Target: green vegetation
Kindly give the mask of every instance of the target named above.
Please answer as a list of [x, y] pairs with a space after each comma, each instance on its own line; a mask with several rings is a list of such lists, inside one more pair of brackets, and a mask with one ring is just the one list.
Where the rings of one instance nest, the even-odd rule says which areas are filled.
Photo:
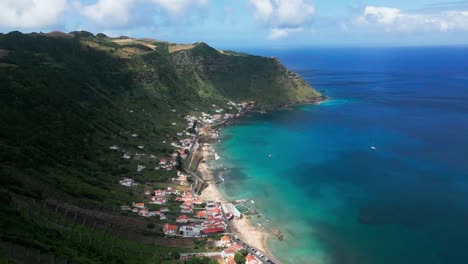
[[245, 263], [245, 257], [246, 257], [248, 253], [245, 249], [240, 249], [242, 250], [237, 251], [234, 256], [234, 260], [237, 264], [241, 264]]
[[[256, 101], [260, 108], [269, 108], [286, 103], [314, 99], [319, 95], [300, 78], [289, 72], [277, 60], [232, 52], [220, 52], [201, 42], [192, 48], [169, 53], [169, 43], [150, 40], [113, 39], [101, 34], [95, 35], [82, 31], [68, 34], [57, 32], [46, 34], [12, 32], [0, 35], [0, 148], [0, 190], [17, 198], [37, 202], [49, 200], [59, 201], [86, 211], [103, 210], [109, 218], [127, 215], [120, 212], [119, 206], [140, 200], [142, 190], [137, 191], [119, 185], [117, 181], [123, 177], [131, 177], [148, 186], [167, 187], [166, 180], [175, 177], [175, 171], [158, 171], [154, 169], [161, 158], [167, 158], [175, 150], [171, 145], [162, 142], [174, 140], [176, 133], [185, 129], [184, 115], [212, 109], [211, 104], [224, 105], [229, 101]], [[149, 263], [174, 262], [174, 255], [182, 249], [150, 246], [107, 232], [107, 228], [95, 229], [85, 225], [70, 223], [46, 209], [35, 215], [26, 209], [16, 210], [10, 198], [5, 198], [1, 212], [1, 242], [40, 250], [46, 254], [63, 257], [76, 263], [100, 263], [104, 262]], [[160, 223], [146, 223], [134, 236], [157, 237], [161, 235]], [[145, 153], [130, 160], [122, 159], [123, 152], [108, 149], [113, 144], [132, 154]], [[201, 241], [184, 252], [203, 250], [204, 245]], [[130, 256], [133, 248], [139, 248], [143, 253]], [[140, 173], [136, 170], [138, 164], [146, 165], [146, 169]], [[176, 210], [177, 205], [169, 203], [169, 208]], [[169, 213], [168, 217], [175, 220], [176, 216]], [[130, 250], [114, 250], [118, 247]], [[91, 243], [85, 241], [100, 241]]]

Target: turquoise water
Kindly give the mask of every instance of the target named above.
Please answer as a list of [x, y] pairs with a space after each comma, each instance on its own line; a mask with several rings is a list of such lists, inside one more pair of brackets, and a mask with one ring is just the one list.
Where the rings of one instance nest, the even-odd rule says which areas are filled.
[[[254, 114], [221, 132], [222, 141], [215, 147], [222, 158], [212, 165], [221, 169], [225, 180], [220, 186], [221, 192], [229, 199], [252, 199], [256, 204], [250, 204], [261, 212], [261, 217], [253, 216], [254, 221], [261, 223], [267, 228], [278, 227], [285, 235], [285, 240], [270, 239], [269, 245], [278, 258], [287, 263], [466, 263], [468, 258], [468, 115], [468, 49], [428, 49], [324, 49], [293, 51], [257, 51], [258, 54], [276, 56], [301, 75], [318, 90], [324, 90], [332, 99], [319, 105], [299, 106], [292, 110], [284, 110], [266, 114]], [[371, 150], [372, 144], [377, 150]]]

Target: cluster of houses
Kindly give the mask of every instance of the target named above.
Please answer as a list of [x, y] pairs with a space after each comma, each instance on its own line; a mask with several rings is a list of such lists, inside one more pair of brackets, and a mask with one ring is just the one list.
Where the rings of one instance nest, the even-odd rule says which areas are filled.
[[[194, 210], [194, 205], [201, 205], [205, 203], [203, 200], [192, 196], [190, 192], [186, 191], [175, 200], [183, 203], [180, 206], [182, 215], [179, 216], [176, 220], [176, 224], [181, 224], [180, 226], [167, 224], [163, 226], [164, 233], [169, 236], [178, 235], [184, 237], [202, 237], [211, 234], [224, 232], [227, 226], [224, 220], [222, 210], [219, 204], [210, 202], [206, 203], [205, 207]], [[187, 216], [188, 213], [191, 217]]]
[[[216, 241], [216, 246], [221, 248], [225, 248], [220, 252], [210, 252], [186, 254], [181, 254], [181, 260], [188, 260], [194, 256], [205, 257], [229, 264], [237, 264], [234, 260], [235, 253], [243, 249], [243, 246], [232, 241], [228, 235], [225, 235], [220, 238], [220, 240]], [[245, 264], [261, 264], [262, 262], [255, 256], [249, 253], [245, 256]]]
[[[161, 220], [167, 221], [163, 226], [163, 231], [166, 236], [174, 236], [191, 238], [198, 237], [204, 237], [211, 234], [224, 233], [227, 227], [226, 221], [232, 220], [232, 213], [224, 216], [223, 209], [219, 203], [211, 202], [206, 202], [192, 195], [190, 191], [182, 192], [167, 186], [167, 189], [145, 190], [145, 202], [134, 202], [131, 206], [125, 205], [120, 209], [130, 211], [143, 217], [157, 217]], [[225, 120], [239, 117], [243, 111], [253, 108], [256, 102], [248, 102], [236, 103], [229, 100], [226, 109], [213, 104], [213, 114], [201, 112], [199, 117], [191, 115], [184, 116], [188, 126], [181, 132], [177, 132], [177, 142], [170, 142], [171, 135], [167, 135], [163, 143], [170, 143], [176, 150], [166, 158], [161, 158], [154, 170], [173, 170], [176, 166], [179, 155], [183, 160], [187, 158], [191, 149], [196, 144], [196, 133], [199, 129], [194, 124], [204, 125], [211, 124]], [[239, 244], [234, 243], [229, 236], [225, 235], [217, 242], [217, 246], [225, 248], [222, 252], [213, 252], [212, 254], [227, 263], [234, 264], [234, 254], [244, 247]], [[172, 210], [176, 210], [172, 201], [168, 207], [169, 200], [180, 202], [180, 210], [175, 221], [168, 221], [166, 213]], [[189, 186], [188, 175], [177, 169], [177, 178], [172, 179], [182, 186]], [[134, 179], [128, 177], [120, 179], [120, 184], [129, 187], [135, 185]], [[262, 263], [254, 256], [249, 253], [246, 257], [246, 264], [252, 264]], [[138, 164], [136, 172], [141, 172], [147, 167], [143, 164]], [[123, 159], [132, 159], [130, 153], [123, 150]], [[116, 151], [121, 151], [119, 146], [113, 145], [109, 149]], [[149, 204], [159, 205], [157, 210], [151, 210]], [[144, 149], [144, 145], [139, 145], [138, 149]], [[187, 254], [184, 258], [190, 258], [191, 254]], [[139, 137], [136, 133], [131, 137]], [[171, 112], [177, 112], [173, 108]], [[157, 159], [154, 155], [150, 157]], [[205, 253], [196, 253], [200, 255]]]

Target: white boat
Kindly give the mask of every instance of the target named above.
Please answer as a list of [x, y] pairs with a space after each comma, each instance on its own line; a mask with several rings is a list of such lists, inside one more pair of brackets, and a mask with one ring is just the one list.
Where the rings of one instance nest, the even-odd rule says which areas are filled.
[[216, 152], [215, 154], [215, 160], [219, 160], [220, 158], [220, 157]]
[[252, 199], [251, 202], [253, 205], [255, 203]]
[[270, 154], [267, 156], [270, 158], [273, 156]]
[[372, 151], [373, 150], [376, 150], [376, 147], [375, 146], [371, 146]]

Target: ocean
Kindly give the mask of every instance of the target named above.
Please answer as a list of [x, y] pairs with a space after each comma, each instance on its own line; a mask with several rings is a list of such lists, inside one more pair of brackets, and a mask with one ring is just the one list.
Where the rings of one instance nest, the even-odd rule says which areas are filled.
[[221, 193], [229, 199], [246, 199], [255, 201], [248, 206], [261, 213], [250, 218], [269, 230], [277, 228], [284, 233], [285, 238], [282, 242], [273, 236], [267, 244], [283, 263], [354, 263], [359, 264], [414, 263], [468, 263], [468, 48], [432, 47], [426, 48], [323, 48], [288, 50], [249, 50], [254, 54], [278, 57], [286, 66], [298, 73], [316, 89], [322, 92], [331, 99], [318, 105], [304, 105], [265, 114], [252, 114], [238, 123], [221, 131], [221, 142], [214, 147], [222, 158], [211, 163], [226, 181], [218, 185]]

